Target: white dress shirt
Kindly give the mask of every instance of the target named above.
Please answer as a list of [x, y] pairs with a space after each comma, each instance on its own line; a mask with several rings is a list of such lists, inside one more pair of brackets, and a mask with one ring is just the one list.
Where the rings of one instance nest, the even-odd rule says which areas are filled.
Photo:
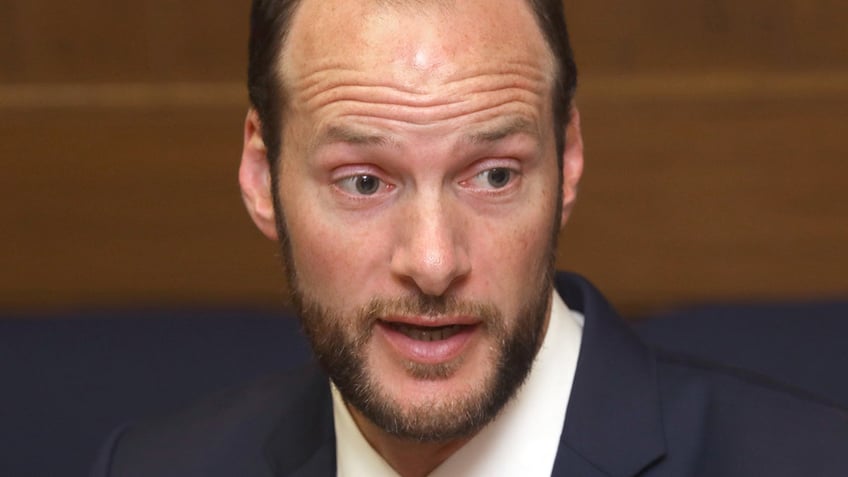
[[[580, 348], [584, 318], [581, 313], [569, 310], [558, 294], [553, 292], [551, 315], [545, 337], [525, 382], [496, 418], [431, 473], [429, 477], [446, 477], [549, 476], [552, 471], [562, 431]], [[337, 477], [398, 477], [398, 475], [370, 445], [359, 430], [335, 386], [331, 382], [336, 439]]]

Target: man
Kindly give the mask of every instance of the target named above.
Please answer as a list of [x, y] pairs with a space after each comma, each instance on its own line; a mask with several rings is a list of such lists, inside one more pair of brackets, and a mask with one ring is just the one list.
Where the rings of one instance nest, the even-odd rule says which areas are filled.
[[246, 119], [240, 182], [248, 212], [261, 231], [281, 244], [294, 302], [321, 367], [261, 382], [168, 419], [121, 430], [107, 446], [94, 475], [130, 476], [143, 475], [316, 475], [373, 476], [536, 475], [615, 476], [848, 475], [848, 421], [843, 411], [717, 368], [654, 355], [629, 333], [590, 285], [573, 275], [560, 275], [554, 292], [553, 268], [557, 234], [572, 210], [583, 163], [578, 113], [572, 102], [576, 75], [558, 0], [258, 0], [254, 5], [250, 59], [251, 108]]

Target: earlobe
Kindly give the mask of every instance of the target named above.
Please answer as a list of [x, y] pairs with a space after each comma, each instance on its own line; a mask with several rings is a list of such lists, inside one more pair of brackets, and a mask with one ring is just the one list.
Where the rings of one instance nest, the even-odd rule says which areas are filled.
[[563, 165], [562, 170], [563, 178], [562, 185], [563, 189], [562, 200], [562, 214], [561, 227], [566, 223], [574, 206], [576, 199], [578, 186], [583, 170], [583, 141], [581, 131], [580, 114], [575, 104], [572, 108], [570, 123], [566, 126], [565, 137], [565, 145], [563, 155]]
[[243, 148], [239, 172], [239, 181], [243, 199], [248, 212], [255, 224], [264, 235], [273, 240], [278, 239], [275, 221], [275, 213], [271, 186], [270, 165], [268, 161], [267, 152], [261, 133], [261, 124], [257, 112], [251, 108], [248, 112], [245, 122]]

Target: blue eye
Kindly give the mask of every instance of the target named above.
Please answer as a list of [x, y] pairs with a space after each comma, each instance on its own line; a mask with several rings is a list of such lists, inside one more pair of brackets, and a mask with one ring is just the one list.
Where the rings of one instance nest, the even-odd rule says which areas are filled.
[[383, 183], [378, 177], [371, 175], [364, 174], [348, 177], [343, 179], [338, 182], [339, 187], [346, 192], [357, 195], [372, 195], [378, 192], [383, 185]]
[[505, 187], [510, 181], [512, 177], [512, 171], [506, 168], [494, 168], [483, 172], [489, 185], [497, 189]]
[[357, 192], [363, 195], [371, 195], [375, 193], [379, 190], [380, 183], [379, 179], [373, 176], [365, 175], [355, 177], [355, 185]]
[[504, 167], [497, 167], [482, 171], [475, 176], [474, 181], [480, 187], [491, 189], [501, 189], [509, 185], [513, 181], [515, 174], [514, 170]]

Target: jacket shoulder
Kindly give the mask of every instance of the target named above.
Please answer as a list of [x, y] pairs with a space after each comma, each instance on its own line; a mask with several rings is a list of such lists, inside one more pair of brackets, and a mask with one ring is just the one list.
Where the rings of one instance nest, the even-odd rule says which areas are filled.
[[707, 362], [683, 355], [656, 351], [658, 376], [661, 391], [666, 439], [669, 450], [667, 458], [674, 459], [676, 454], [695, 461], [693, 468], [698, 469], [701, 475], [806, 475], [839, 476], [848, 475], [848, 410], [809, 392], [777, 382], [765, 376], [740, 369]]
[[314, 365], [295, 371], [266, 376], [243, 386], [212, 395], [187, 408], [167, 416], [127, 426], [115, 432], [103, 447], [92, 477], [179, 476], [273, 476], [267, 447], [280, 435], [298, 435], [300, 445], [318, 445], [313, 442], [325, 439], [326, 427], [319, 427], [331, 410], [328, 380]]

